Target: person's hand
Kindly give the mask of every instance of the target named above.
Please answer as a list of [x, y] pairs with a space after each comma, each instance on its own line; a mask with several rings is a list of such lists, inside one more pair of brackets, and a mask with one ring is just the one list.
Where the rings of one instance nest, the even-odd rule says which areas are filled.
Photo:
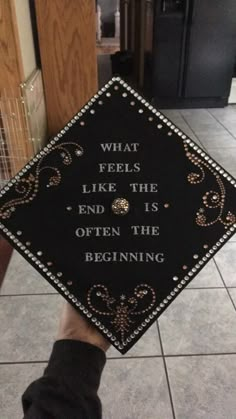
[[59, 325], [59, 328], [57, 336], [57, 340], [66, 339], [71, 339], [83, 341], [94, 345], [105, 351], [110, 347], [110, 343], [98, 332], [98, 330], [83, 317], [81, 316], [77, 310], [72, 307], [72, 305], [66, 302], [63, 307]]

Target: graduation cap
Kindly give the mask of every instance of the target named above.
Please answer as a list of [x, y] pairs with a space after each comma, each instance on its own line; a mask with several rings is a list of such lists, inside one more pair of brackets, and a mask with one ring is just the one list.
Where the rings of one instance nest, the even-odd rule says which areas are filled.
[[45, 147], [36, 155], [25, 166], [0, 192], [0, 230], [6, 238], [48, 281], [59, 292], [123, 354], [127, 352], [169, 305], [234, 233], [236, 229], [236, 180], [174, 124], [119, 77], [114, 77], [97, 93], [89, 101]]

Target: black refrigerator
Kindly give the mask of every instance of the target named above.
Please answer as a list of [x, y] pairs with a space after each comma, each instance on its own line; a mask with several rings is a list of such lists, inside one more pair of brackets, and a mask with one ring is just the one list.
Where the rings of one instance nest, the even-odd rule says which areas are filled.
[[172, 107], [222, 107], [227, 105], [236, 59], [236, 0], [156, 0], [154, 14], [151, 89], [151, 94], [156, 104], [165, 108]]

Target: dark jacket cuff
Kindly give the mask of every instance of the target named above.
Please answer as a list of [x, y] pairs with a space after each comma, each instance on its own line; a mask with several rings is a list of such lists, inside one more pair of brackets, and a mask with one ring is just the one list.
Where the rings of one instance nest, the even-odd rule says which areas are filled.
[[89, 388], [97, 391], [99, 387], [101, 375], [106, 362], [106, 356], [104, 351], [98, 347], [89, 343], [76, 340], [65, 339], [61, 340], [58, 340], [54, 343], [48, 365], [44, 372], [44, 376], [50, 375], [51, 376], [68, 376], [73, 377], [73, 381], [83, 382]]

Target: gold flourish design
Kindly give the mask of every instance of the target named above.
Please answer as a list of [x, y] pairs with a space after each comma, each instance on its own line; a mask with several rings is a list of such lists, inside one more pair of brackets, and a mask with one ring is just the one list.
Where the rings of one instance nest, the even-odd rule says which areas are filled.
[[143, 314], [151, 310], [156, 301], [156, 297], [154, 289], [149, 284], [140, 284], [135, 287], [132, 297], [124, 294], [117, 298], [111, 297], [107, 288], [107, 287], [101, 284], [98, 284], [91, 287], [88, 292], [87, 299], [90, 309], [94, 312], [101, 315], [111, 317], [112, 319], [111, 324], [113, 324], [117, 332], [120, 332], [122, 343], [125, 341], [125, 333], [128, 333], [131, 326], [134, 322], [131, 317]]
[[[199, 173], [192, 172], [187, 176], [188, 182], [195, 185], [201, 183], [205, 178], [205, 169], [208, 169], [215, 178], [218, 187], [218, 191], [211, 190], [207, 191], [202, 198], [203, 206], [197, 211], [196, 216], [196, 222], [199, 226], [203, 227], [207, 227], [215, 224], [219, 221], [226, 228], [230, 226], [236, 222], [236, 216], [229, 211], [225, 215], [225, 206], [226, 192], [224, 184], [219, 174], [205, 161], [201, 159], [192, 152], [190, 152], [187, 144], [185, 141], [184, 146], [187, 158], [191, 161], [191, 163], [197, 167], [199, 171]], [[212, 220], [208, 220], [206, 213], [206, 208], [213, 209], [219, 208], [218, 216]]]
[[58, 186], [61, 181], [61, 174], [60, 170], [56, 167], [45, 165], [43, 165], [46, 157], [53, 151], [59, 151], [62, 158], [62, 164], [69, 166], [72, 162], [72, 153], [68, 150], [68, 146], [72, 146], [75, 147], [75, 156], [80, 157], [83, 153], [83, 148], [76, 143], [72, 142], [65, 142], [67, 143], [62, 143], [50, 148], [46, 147], [42, 150], [44, 155], [40, 158], [36, 166], [35, 174], [30, 173], [28, 176], [21, 177], [15, 184], [15, 192], [21, 196], [17, 198], [11, 200], [5, 203], [0, 209], [0, 218], [5, 219], [10, 218], [12, 214], [16, 209], [17, 206], [29, 203], [35, 198], [38, 192], [40, 174], [44, 171], [52, 172], [53, 173], [49, 178], [48, 184], [45, 186], [49, 187]]

